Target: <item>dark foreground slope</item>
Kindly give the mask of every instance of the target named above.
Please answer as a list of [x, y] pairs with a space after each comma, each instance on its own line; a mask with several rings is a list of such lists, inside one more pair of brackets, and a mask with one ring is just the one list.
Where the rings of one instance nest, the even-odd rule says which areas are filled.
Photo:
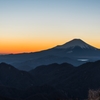
[[60, 64], [62, 65], [54, 64], [46, 66], [37, 67], [37, 68], [29, 72], [33, 75], [33, 76], [38, 78], [38, 83], [39, 85], [48, 84], [57, 88], [58, 89], [62, 90], [67, 94], [68, 94], [69, 97], [78, 97], [83, 99], [88, 97], [88, 90], [91, 89], [99, 89], [100, 87], [100, 61], [95, 61], [97, 62], [89, 62], [78, 67], [74, 67], [68, 64]]
[[45, 85], [39, 86], [38, 83], [37, 78], [32, 76], [30, 73], [24, 71], [20, 71], [12, 66], [8, 64], [4, 63], [1, 63], [0, 66], [0, 100], [2, 100], [3, 97], [3, 100], [56, 100], [58, 98], [62, 98], [60, 99], [64, 98], [66, 99], [67, 97], [63, 92], [58, 89], [56, 89], [56, 88], [49, 85]]
[[35, 85], [35, 82], [33, 76], [29, 74], [29, 73], [24, 71], [20, 71], [12, 66], [4, 63], [1, 63], [0, 66], [0, 83], [6, 86], [15, 88], [20, 89], [26, 89], [30, 87]]
[[[44, 65], [40, 66], [29, 72], [20, 71], [13, 67], [13, 66], [3, 63], [0, 64], [0, 98], [5, 98], [3, 100], [43, 100], [61, 100], [66, 99], [64, 100], [69, 100], [69, 98], [73, 98], [73, 100], [75, 100], [75, 98], [79, 98], [79, 100], [83, 100], [88, 98], [88, 93], [89, 89], [99, 89], [100, 87], [100, 61], [95, 61], [97, 62], [89, 62], [82, 65], [78, 67], [75, 67], [67, 63], [60, 64], [56, 64], [56, 63], [48, 65]], [[8, 99], [9, 98], [11, 99]], [[1, 100], [3, 99], [0, 99]]]

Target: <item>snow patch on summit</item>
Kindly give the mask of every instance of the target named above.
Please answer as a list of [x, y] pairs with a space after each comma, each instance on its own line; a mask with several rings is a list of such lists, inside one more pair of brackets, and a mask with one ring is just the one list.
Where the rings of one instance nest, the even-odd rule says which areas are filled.
[[89, 45], [80, 39], [74, 39], [62, 45], [59, 45], [55, 48], [65, 48], [63, 49], [69, 48], [73, 48], [78, 46], [82, 48], [93, 48], [93, 47]]

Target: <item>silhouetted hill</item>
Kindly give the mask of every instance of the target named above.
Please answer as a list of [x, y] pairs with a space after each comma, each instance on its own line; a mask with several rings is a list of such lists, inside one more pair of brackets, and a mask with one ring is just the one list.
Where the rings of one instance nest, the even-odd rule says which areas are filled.
[[40, 66], [30, 71], [31, 74], [35, 77], [36, 77], [38, 82], [36, 83], [39, 85], [48, 84], [50, 84], [48, 83], [52, 81], [53, 83], [53, 79], [55, 82], [55, 78], [57, 81], [57, 78], [59, 83], [60, 78], [59, 80], [58, 78], [62, 77], [66, 75], [70, 75], [68, 74], [74, 69], [73, 65], [67, 63], [59, 64], [54, 63], [54, 64]]
[[25, 89], [30, 87], [33, 86], [34, 86], [35, 82], [34, 84], [34, 79], [28, 72], [20, 71], [12, 66], [8, 64], [4, 63], [1, 63], [0, 66], [0, 79], [1, 83], [5, 86], [10, 87], [21, 89]]
[[79, 100], [83, 100], [88, 98], [88, 93], [89, 89], [93, 89], [95, 90], [100, 88], [100, 61], [95, 61], [97, 62], [89, 62], [84, 64], [77, 67], [75, 67], [72, 65], [67, 63], [57, 64], [56, 63], [48, 65], [44, 65], [37, 67], [29, 72], [21, 71], [8, 64], [2, 63], [0, 65], [0, 96], [2, 97], [14, 99], [23, 100], [52, 100], [61, 99], [74, 98], [73, 100], [76, 98], [79, 98]]
[[[19, 90], [15, 88], [4, 86], [0, 86], [0, 100], [1, 100], [2, 97], [4, 99], [2, 100], [17, 100], [15, 99], [20, 100], [21, 100], [22, 96], [24, 92], [25, 91]], [[6, 98], [7, 98], [8, 99], [6, 99]]]
[[1, 95], [0, 100], [16, 100], [14, 99], [3, 97]]
[[[59, 65], [60, 64], [53, 64], [46, 66], [42, 66], [38, 67], [35, 69], [29, 72], [35, 77], [36, 76], [37, 76], [39, 84], [39, 85], [48, 84], [57, 88], [57, 89], [61, 89], [67, 93], [72, 97], [87, 98], [88, 94], [88, 90], [91, 89], [96, 89], [100, 88], [100, 61], [95, 61], [97, 62], [89, 62], [82, 65], [78, 67], [74, 67], [70, 65], [70, 66], [67, 64], [65, 64], [65, 68], [63, 64]], [[51, 70], [48, 70], [49, 69]]]
[[[26, 91], [25, 96], [29, 98], [25, 99], [28, 100], [57, 100], [57, 98], [62, 99], [66, 99], [67, 97], [67, 95], [62, 91], [58, 89], [51, 86], [45, 85], [40, 86], [32, 87], [27, 90]], [[40, 99], [40, 98], [41, 98], [42, 99]]]

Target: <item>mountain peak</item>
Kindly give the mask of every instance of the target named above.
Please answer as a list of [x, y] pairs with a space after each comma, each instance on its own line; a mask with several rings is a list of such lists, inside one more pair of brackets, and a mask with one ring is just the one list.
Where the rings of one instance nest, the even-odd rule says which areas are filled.
[[75, 40], [83, 40], [79, 38], [75, 38], [70, 41]]
[[64, 49], [69, 48], [73, 48], [79, 46], [77, 47], [86, 48], [94, 48], [94, 47], [88, 44], [82, 40], [80, 39], [75, 38], [75, 39], [72, 40], [62, 45], [59, 45], [55, 48], [66, 48]]

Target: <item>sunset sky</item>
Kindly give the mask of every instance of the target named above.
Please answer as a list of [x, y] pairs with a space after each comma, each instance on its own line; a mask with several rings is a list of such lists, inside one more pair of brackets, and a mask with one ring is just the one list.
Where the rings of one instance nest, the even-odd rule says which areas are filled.
[[100, 0], [0, 0], [0, 50], [0, 54], [4, 53], [4, 54], [8, 53], [12, 53], [31, 52], [38, 51], [46, 49], [51, 48], [59, 44], [63, 44], [74, 38], [80, 38], [90, 44], [96, 47], [100, 48]]

